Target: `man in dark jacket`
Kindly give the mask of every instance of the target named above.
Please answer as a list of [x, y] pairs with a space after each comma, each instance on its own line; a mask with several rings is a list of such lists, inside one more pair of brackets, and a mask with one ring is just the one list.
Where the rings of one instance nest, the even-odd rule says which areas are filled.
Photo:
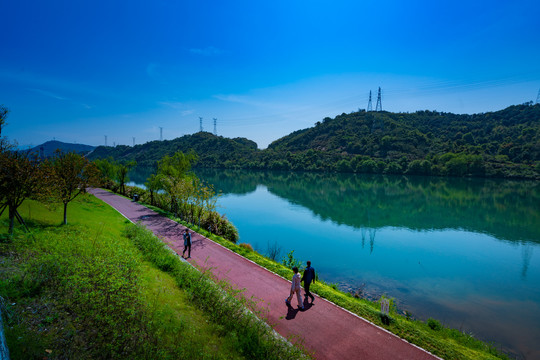
[[188, 257], [186, 258], [190, 258], [191, 248], [191, 235], [188, 230], [189, 229], [185, 229], [185, 231], [183, 235], [184, 241], [184, 248], [182, 256], [183, 258], [187, 249], [188, 251]]
[[311, 261], [307, 261], [307, 266], [305, 270], [301, 279], [304, 283], [305, 297], [310, 297], [312, 301], [313, 304], [314, 301], [314, 297], [310, 292], [309, 290], [311, 282], [315, 283], [315, 271], [313, 267], [311, 267]]

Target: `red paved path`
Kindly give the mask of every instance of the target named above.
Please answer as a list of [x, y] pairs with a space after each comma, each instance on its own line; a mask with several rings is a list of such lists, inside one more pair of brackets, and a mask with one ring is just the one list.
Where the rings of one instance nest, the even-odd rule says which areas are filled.
[[[225, 279], [244, 291], [245, 296], [263, 300], [268, 310], [268, 322], [273, 325], [275, 330], [285, 337], [295, 336], [304, 340], [304, 346], [313, 353], [316, 359], [367, 359], [371, 360], [388, 359], [438, 359], [433, 355], [427, 352], [319, 297], [316, 297], [315, 304], [302, 311], [296, 310], [297, 301], [295, 296], [292, 301], [293, 308], [286, 307], [284, 300], [289, 294], [290, 282], [195, 232], [192, 236], [192, 249], [190, 262], [202, 268], [211, 267], [214, 274], [220, 279]], [[181, 234], [183, 226], [139, 204], [101, 189], [91, 189], [91, 193], [109, 204], [133, 222], [141, 221], [145, 226], [168, 243], [180, 255], [183, 249], [183, 241]]]

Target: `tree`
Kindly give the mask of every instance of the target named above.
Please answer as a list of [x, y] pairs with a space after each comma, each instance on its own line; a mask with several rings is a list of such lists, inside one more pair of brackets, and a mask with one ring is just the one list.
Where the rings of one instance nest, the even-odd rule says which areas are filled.
[[24, 200], [37, 194], [43, 182], [42, 172], [38, 161], [37, 156], [21, 152], [8, 150], [4, 148], [0, 150], [0, 213], [8, 207], [9, 217], [9, 234], [13, 235], [14, 221], [16, 217], [22, 224], [23, 221], [17, 210]]
[[131, 169], [135, 166], [136, 166], [136, 162], [134, 161], [128, 161], [130, 162], [123, 163], [119, 163], [115, 164], [116, 176], [116, 178], [119, 184], [119, 190], [122, 195], [125, 195], [125, 184], [130, 181], [129, 180], [128, 174]]
[[0, 105], [0, 137], [1, 135], [1, 130], [5, 123], [5, 121], [9, 113], [9, 109], [3, 105]]
[[93, 161], [94, 165], [99, 169], [100, 173], [100, 179], [101, 185], [108, 187], [112, 182], [115, 177], [115, 167], [114, 162], [112, 158], [106, 159], [97, 159]]
[[179, 204], [185, 202], [189, 199], [192, 186], [191, 182], [186, 182], [187, 174], [191, 168], [191, 164], [198, 158], [193, 152], [186, 155], [179, 151], [175, 153], [172, 157], [167, 155], [158, 162], [158, 176], [160, 177], [163, 188], [171, 198], [171, 212], [178, 214]]
[[93, 186], [97, 186], [99, 182], [99, 170], [94, 164], [89, 162], [85, 157], [75, 153], [63, 153], [58, 149], [53, 159], [47, 163], [50, 168], [51, 180], [53, 187], [53, 195], [63, 203], [64, 214], [63, 223], [67, 225], [67, 207], [70, 202], [82, 193], [86, 192], [87, 187]]
[[158, 191], [163, 188], [160, 177], [159, 176], [155, 174], [151, 174], [147, 179], [148, 180], [144, 183], [147, 189], [150, 193], [150, 202], [153, 207], [155, 204], [154, 197], [154, 193]]

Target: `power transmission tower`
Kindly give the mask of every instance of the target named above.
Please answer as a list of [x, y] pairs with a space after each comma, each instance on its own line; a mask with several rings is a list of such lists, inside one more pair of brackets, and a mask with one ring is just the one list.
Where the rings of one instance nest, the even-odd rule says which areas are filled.
[[201, 117], [199, 117], [200, 123], [200, 132], [203, 132], [203, 127], [202, 122], [203, 118]]
[[540, 104], [540, 89], [539, 89], [536, 101], [536, 104]]
[[107, 146], [107, 135], [104, 136], [105, 142], [105, 146]]
[[369, 99], [367, 108], [367, 112], [373, 111], [372, 110], [372, 92], [370, 89], [369, 95]]
[[381, 94], [381, 89], [379, 86], [378, 91], [378, 95], [376, 107], [376, 111], [382, 111], [382, 107]]
[[163, 139], [162, 133], [163, 131], [163, 127], [159, 127], [160, 129], [160, 141], [164, 140]]
[[135, 137], [131, 138], [133, 139], [133, 148], [135, 145]]
[[217, 118], [213, 118], [214, 126], [214, 135], [218, 136], [217, 135]]

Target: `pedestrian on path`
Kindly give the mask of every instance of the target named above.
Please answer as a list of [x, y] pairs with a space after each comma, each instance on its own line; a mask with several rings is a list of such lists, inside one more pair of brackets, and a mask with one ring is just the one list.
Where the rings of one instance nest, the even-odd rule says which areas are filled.
[[285, 301], [285, 303], [289, 306], [291, 305], [290, 301], [292, 300], [294, 294], [296, 293], [298, 302], [298, 306], [303, 310], [304, 310], [304, 306], [301, 297], [301, 277], [299, 273], [298, 267], [294, 266], [293, 269], [294, 274], [292, 278], [292, 283], [291, 288], [290, 295]]
[[188, 251], [188, 257], [186, 258], [190, 258], [191, 248], [191, 235], [188, 230], [189, 229], [185, 229], [185, 231], [183, 235], [184, 241], [184, 248], [182, 256], [183, 258], [186, 251], [187, 249]]
[[307, 266], [305, 270], [301, 279], [304, 283], [304, 286], [306, 301], [308, 296], [311, 298], [311, 303], [313, 304], [315, 297], [311, 294], [310, 290], [310, 286], [311, 282], [315, 283], [315, 271], [313, 267], [311, 267], [311, 261], [307, 261]]

